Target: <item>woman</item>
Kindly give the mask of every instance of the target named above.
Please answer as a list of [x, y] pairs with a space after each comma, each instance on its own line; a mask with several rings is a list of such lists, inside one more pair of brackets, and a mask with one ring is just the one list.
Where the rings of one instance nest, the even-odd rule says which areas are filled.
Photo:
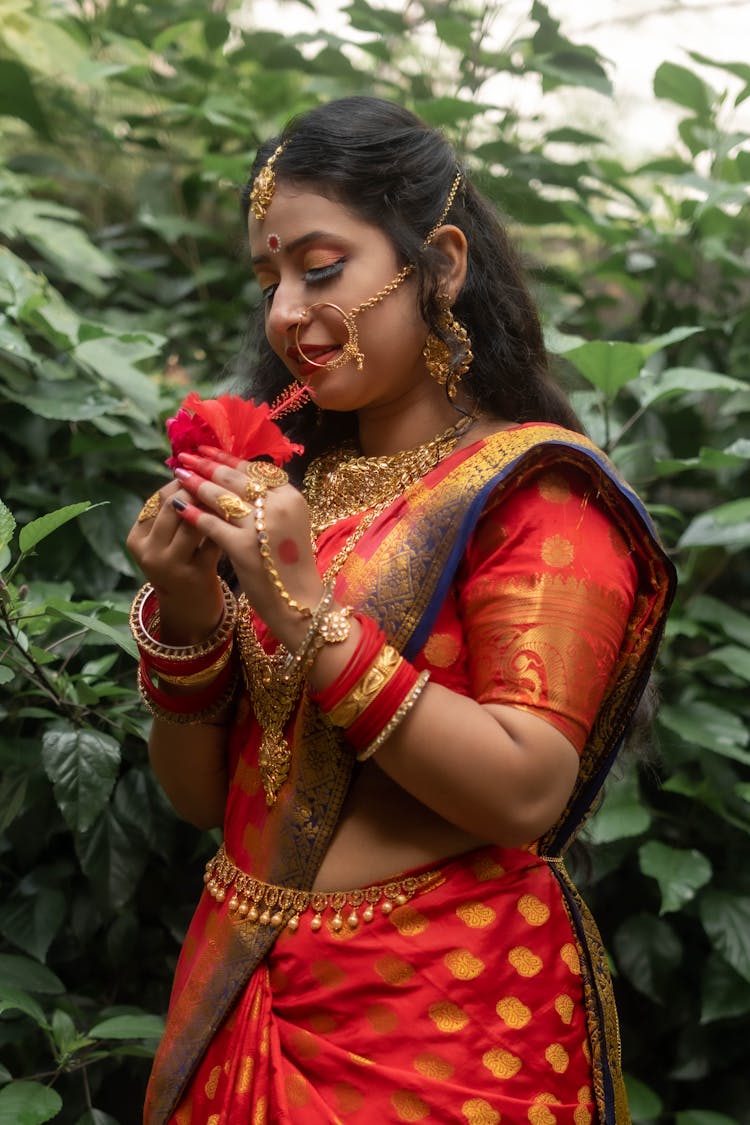
[[[507, 237], [442, 138], [402, 108], [370, 98], [351, 98], [314, 109], [260, 149], [245, 194], [250, 251], [264, 302], [265, 337], [253, 392], [269, 403], [294, 379], [309, 386], [309, 401], [286, 425], [306, 451], [289, 470], [208, 450], [178, 457], [177, 479], [146, 506], [128, 544], [151, 583], [137, 598], [133, 621], [144, 659], [140, 684], [155, 716], [149, 751], [154, 768], [177, 811], [198, 826], [224, 826], [224, 845], [206, 870], [207, 885], [181, 953], [164, 1039], [151, 1076], [145, 1118], [149, 1125], [405, 1121], [580, 1125], [628, 1122], [615, 1017], [603, 949], [560, 858], [592, 805], [645, 685], [671, 597], [672, 574], [641, 505], [579, 428], [572, 412], [549, 378], [538, 318]], [[240, 605], [216, 577], [221, 553], [232, 563]]]

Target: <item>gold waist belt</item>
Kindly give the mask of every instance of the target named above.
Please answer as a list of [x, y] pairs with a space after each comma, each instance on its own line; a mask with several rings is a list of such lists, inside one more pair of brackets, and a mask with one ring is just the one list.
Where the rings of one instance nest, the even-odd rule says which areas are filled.
[[206, 865], [204, 880], [208, 893], [219, 903], [223, 903], [229, 895], [228, 910], [238, 920], [279, 928], [285, 925], [292, 932], [298, 930], [302, 913], [313, 912], [310, 927], [314, 933], [321, 929], [326, 912], [334, 914], [329, 923], [331, 930], [338, 932], [345, 926], [354, 931], [361, 920], [366, 923], [373, 921], [376, 907], [387, 917], [397, 906], [404, 905], [419, 892], [443, 879], [438, 867], [422, 873], [359, 889], [336, 891], [306, 891], [263, 882], [236, 867], [229, 858], [222, 843], [217, 853]]

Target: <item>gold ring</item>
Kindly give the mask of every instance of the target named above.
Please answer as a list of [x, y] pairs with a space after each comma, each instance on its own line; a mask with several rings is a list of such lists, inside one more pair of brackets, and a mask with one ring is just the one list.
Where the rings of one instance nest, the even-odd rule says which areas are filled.
[[137, 522], [141, 523], [155, 518], [163, 504], [163, 500], [160, 491], [156, 491], [147, 499], [137, 517]]
[[253, 508], [243, 500], [234, 494], [223, 494], [216, 498], [216, 503], [220, 509], [226, 521], [237, 520], [244, 518], [252, 513]]
[[280, 487], [288, 483], [289, 479], [288, 474], [280, 467], [272, 463], [260, 461], [250, 461], [246, 468], [246, 476], [251, 483], [266, 489]]

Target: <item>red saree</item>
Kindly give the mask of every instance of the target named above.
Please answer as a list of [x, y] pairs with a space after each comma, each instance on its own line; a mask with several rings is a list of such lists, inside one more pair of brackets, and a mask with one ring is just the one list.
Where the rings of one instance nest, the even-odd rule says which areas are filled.
[[[229, 917], [227, 906], [204, 894], [188, 934], [176, 973], [168, 1024], [149, 1087], [145, 1119], [148, 1125], [237, 1125], [241, 1123], [406, 1121], [529, 1122], [533, 1125], [625, 1125], [629, 1118], [619, 1071], [619, 1042], [606, 964], [596, 930], [557, 859], [588, 813], [646, 680], [671, 592], [671, 573], [642, 510], [590, 443], [555, 426], [520, 426], [453, 455], [392, 505], [363, 536], [338, 577], [336, 598], [372, 614], [417, 666], [430, 669], [432, 679], [475, 699], [526, 708], [555, 724], [582, 751], [579, 782], [559, 825], [528, 850], [488, 848], [447, 860], [424, 878], [413, 897], [367, 924], [335, 926], [331, 910], [316, 933], [303, 915], [298, 932]], [[231, 739], [232, 784], [225, 822], [225, 848], [236, 866], [269, 883], [309, 889], [327, 847], [352, 773], [351, 756], [312, 704], [302, 703], [288, 731], [294, 750], [290, 776], [272, 809], [266, 806], [257, 765], [258, 731], [243, 698]], [[354, 517], [322, 534], [318, 558], [323, 570], [358, 520]]]

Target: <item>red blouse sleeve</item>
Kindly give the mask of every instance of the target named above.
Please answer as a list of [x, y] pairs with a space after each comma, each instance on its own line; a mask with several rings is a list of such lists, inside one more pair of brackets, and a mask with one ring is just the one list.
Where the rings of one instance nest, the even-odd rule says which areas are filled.
[[637, 565], [628, 544], [597, 498], [594, 485], [580, 470], [566, 466], [558, 471], [544, 470], [506, 497], [501, 492], [485, 511], [472, 537], [459, 575], [458, 604], [465, 639], [472, 696], [482, 703], [506, 704], [532, 712], [557, 727], [581, 752], [612, 674], [637, 588]]

